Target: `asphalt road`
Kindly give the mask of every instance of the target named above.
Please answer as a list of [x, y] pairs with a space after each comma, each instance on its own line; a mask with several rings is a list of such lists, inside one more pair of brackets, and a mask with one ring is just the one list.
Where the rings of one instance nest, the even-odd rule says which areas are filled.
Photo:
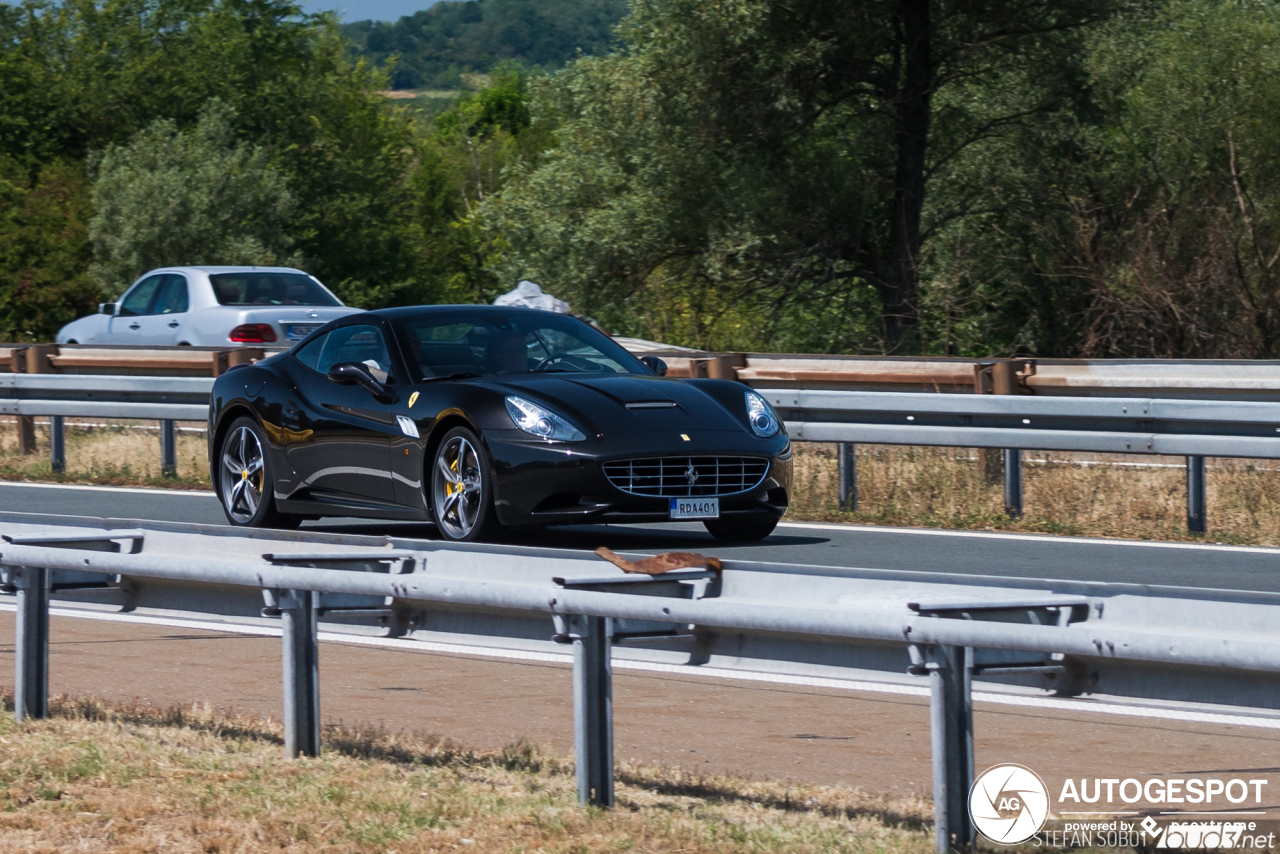
[[[603, 545], [620, 551], [643, 552], [695, 550], [729, 559], [1026, 578], [1063, 579], [1167, 585], [1280, 593], [1280, 549], [1088, 539], [975, 532], [785, 523], [763, 544], [720, 545], [695, 522], [659, 526], [581, 526], [557, 529], [517, 539], [518, 544], [592, 550]], [[213, 495], [174, 491], [0, 483], [0, 508], [11, 511], [61, 515], [216, 524], [227, 523]], [[436, 538], [433, 526], [327, 519], [304, 526], [327, 531]]]

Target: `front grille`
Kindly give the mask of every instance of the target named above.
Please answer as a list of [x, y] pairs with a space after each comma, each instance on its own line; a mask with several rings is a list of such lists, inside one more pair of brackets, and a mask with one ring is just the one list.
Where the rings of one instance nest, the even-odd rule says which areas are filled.
[[656, 497], [709, 497], [731, 495], [751, 490], [762, 482], [768, 470], [768, 459], [748, 457], [692, 457], [685, 456], [620, 460], [606, 463], [603, 467], [606, 476], [612, 485], [625, 492], [636, 495]]

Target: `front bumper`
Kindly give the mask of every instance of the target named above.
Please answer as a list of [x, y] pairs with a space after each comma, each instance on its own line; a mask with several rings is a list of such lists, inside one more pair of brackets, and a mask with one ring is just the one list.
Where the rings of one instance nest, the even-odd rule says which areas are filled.
[[510, 526], [654, 522], [669, 520], [669, 497], [635, 496], [611, 484], [602, 467], [610, 461], [634, 458], [726, 456], [755, 457], [769, 461], [767, 471], [760, 483], [747, 491], [718, 496], [722, 518], [766, 515], [780, 518], [788, 507], [792, 486], [792, 453], [789, 441], [782, 435], [765, 440], [739, 433], [709, 433], [687, 443], [678, 437], [674, 442], [642, 434], [631, 434], [580, 443], [547, 443], [516, 431], [486, 432], [486, 440], [493, 466], [495, 504], [500, 523]]

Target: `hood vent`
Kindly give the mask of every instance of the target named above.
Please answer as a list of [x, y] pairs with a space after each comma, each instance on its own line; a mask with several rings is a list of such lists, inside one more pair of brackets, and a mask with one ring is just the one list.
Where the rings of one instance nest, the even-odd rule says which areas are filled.
[[624, 405], [630, 410], [645, 410], [674, 408], [678, 404], [674, 401], [666, 400], [664, 401], [642, 401], [628, 402]]

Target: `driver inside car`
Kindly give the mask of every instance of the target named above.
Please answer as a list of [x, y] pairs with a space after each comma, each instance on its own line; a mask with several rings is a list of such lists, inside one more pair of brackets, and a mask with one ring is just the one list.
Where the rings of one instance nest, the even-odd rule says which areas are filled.
[[529, 367], [528, 348], [522, 335], [515, 333], [509, 333], [504, 335], [500, 334], [489, 345], [488, 361], [491, 369], [496, 373], [528, 373]]

